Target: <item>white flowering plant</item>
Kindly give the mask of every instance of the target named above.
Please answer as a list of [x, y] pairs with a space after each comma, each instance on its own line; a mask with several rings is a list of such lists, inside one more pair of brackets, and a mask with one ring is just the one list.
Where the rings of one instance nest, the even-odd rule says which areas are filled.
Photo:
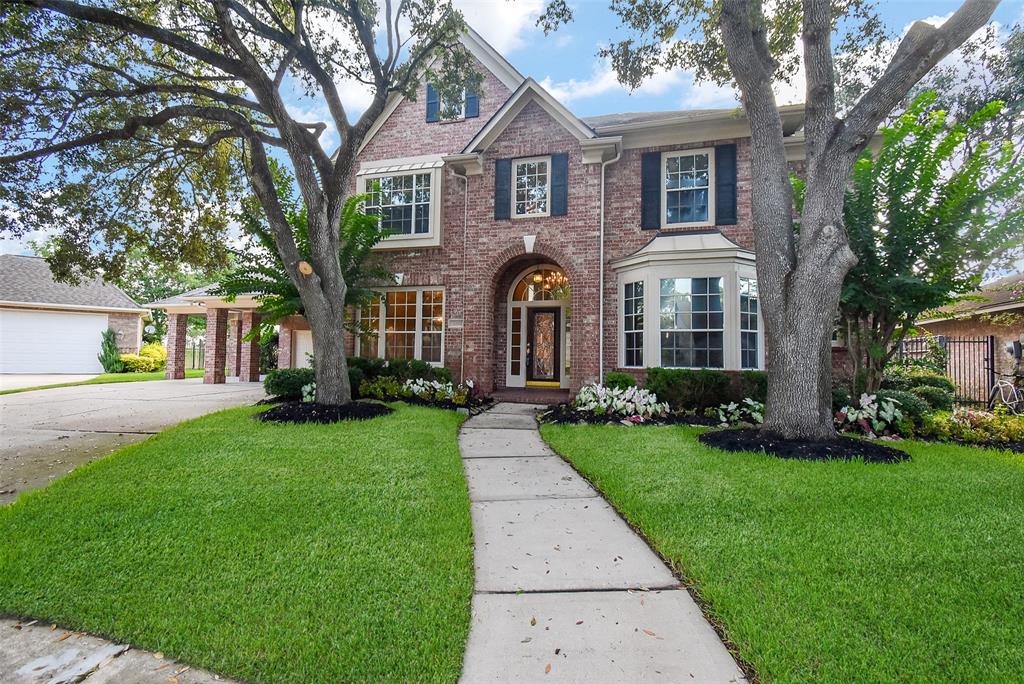
[[654, 392], [636, 387], [620, 388], [611, 388], [596, 383], [583, 386], [572, 404], [575, 411], [629, 420], [629, 422], [640, 422], [664, 416], [669, 412], [668, 402], [659, 402]]
[[718, 409], [718, 418], [722, 426], [734, 425], [744, 423], [755, 425], [763, 424], [765, 407], [763, 403], [748, 397], [739, 402], [732, 402], [720, 405]]
[[904, 418], [898, 407], [899, 402], [889, 398], [884, 398], [879, 401], [876, 395], [864, 393], [860, 397], [857, 406], [846, 406], [835, 414], [834, 420], [838, 430], [848, 432], [858, 432], [869, 437], [881, 436], [891, 432], [895, 432], [895, 424]]
[[312, 382], [301, 387], [302, 395], [302, 402], [311, 403], [315, 401], [316, 391], [316, 382]]

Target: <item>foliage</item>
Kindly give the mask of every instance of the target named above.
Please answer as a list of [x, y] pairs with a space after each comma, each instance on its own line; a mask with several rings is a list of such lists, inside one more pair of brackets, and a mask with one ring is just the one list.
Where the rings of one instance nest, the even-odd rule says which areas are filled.
[[387, 359], [354, 357], [348, 359], [349, 368], [360, 370], [365, 378], [371, 380], [381, 376], [395, 377], [401, 380], [414, 379], [422, 379], [443, 382], [453, 382], [450, 370], [444, 367], [432, 365], [424, 361], [415, 359]]
[[836, 461], [815, 463], [784, 461], [758, 453], [729, 453], [705, 447], [696, 440], [700, 430], [684, 427], [637, 430], [605, 425], [541, 425], [542, 437], [588, 479], [673, 567], [685, 569], [687, 580], [707, 614], [717, 616], [722, 633], [762, 682], [795, 683], [892, 682], [902, 680], [975, 682], [1017, 680], [1024, 660], [1024, 643], [1012, 637], [1024, 620], [1019, 588], [1024, 584], [1024, 535], [1024, 469], [1021, 455], [987, 449], [905, 440], [890, 445], [908, 452], [911, 458], [895, 467]]
[[927, 369], [914, 367], [894, 366], [887, 367], [883, 382], [883, 387], [888, 388], [909, 390], [915, 387], [926, 386], [937, 387], [952, 394], [956, 393], [956, 386], [954, 382], [942, 373], [937, 373]]
[[861, 395], [857, 405], [845, 407], [835, 414], [835, 420], [836, 428], [841, 431], [858, 433], [868, 437], [877, 437], [895, 433], [895, 426], [903, 417], [896, 401], [892, 399], [881, 399], [865, 393]]
[[[935, 108], [936, 92], [926, 90], [890, 126], [882, 129], [882, 144], [877, 156], [866, 150], [853, 168], [852, 187], [845, 195], [844, 218], [851, 246], [859, 261], [846, 275], [840, 303], [841, 327], [845, 328], [855, 370], [867, 369], [867, 391], [879, 388], [883, 370], [919, 315], [975, 290], [992, 260], [1024, 242], [1024, 207], [1007, 210], [1006, 202], [1024, 191], [1024, 166], [1015, 160], [1014, 146], [1008, 141], [996, 146], [999, 152], [990, 154], [993, 143], [981, 140], [973, 150], [964, 145], [970, 133], [996, 118], [1003, 109], [1003, 102], [989, 102], [963, 121], [951, 123], [946, 111]], [[955, 169], [946, 174], [943, 167], [951, 160], [958, 160]]]
[[364, 380], [360, 388], [360, 394], [364, 397], [386, 401], [391, 400], [415, 400], [420, 403], [442, 407], [466, 407], [481, 403], [482, 398], [473, 380], [467, 380], [465, 384], [455, 385], [453, 383], [417, 378], [402, 380], [394, 376], [379, 376], [373, 380]]
[[852, 402], [852, 397], [849, 388], [842, 385], [834, 385], [832, 392], [832, 403], [833, 413], [840, 411], [844, 407], [848, 405]]
[[152, 359], [153, 363], [153, 370], [163, 370], [167, 367], [168, 353], [165, 347], [158, 342], [151, 342], [142, 346], [139, 351], [140, 356]]
[[315, 401], [316, 393], [316, 384], [315, 381], [302, 387], [302, 402], [311, 403]]
[[879, 390], [876, 394], [879, 401], [890, 400], [898, 406], [903, 416], [911, 420], [915, 426], [920, 426], [934, 407], [930, 406], [928, 402], [914, 393], [900, 390], [884, 390]]
[[376, 378], [363, 380], [359, 389], [360, 396], [364, 398], [371, 398], [381, 400], [388, 400], [400, 398], [402, 396], [403, 384], [398, 378], [391, 376], [380, 376]]
[[729, 400], [732, 381], [726, 372], [710, 369], [693, 370], [689, 369], [648, 368], [645, 387], [659, 397], [661, 401], [667, 402], [673, 410], [688, 410], [692, 409], [700, 411], [717, 406]]
[[[220, 275], [215, 293], [231, 299], [249, 294], [260, 302], [261, 323], [259, 329], [251, 332], [248, 339], [264, 338], [272, 335], [277, 324], [286, 316], [305, 314], [299, 291], [284, 265], [275, 245], [275, 239], [256, 197], [249, 197], [243, 204], [238, 219], [247, 238], [245, 247], [234, 252], [234, 266]], [[395, 282], [393, 274], [386, 266], [382, 255], [372, 248], [389, 233], [381, 227], [380, 218], [365, 213], [362, 208], [369, 195], [357, 194], [346, 199], [343, 205], [339, 229], [339, 263], [347, 286], [345, 304], [359, 308], [380, 295], [374, 288]], [[293, 177], [277, 163], [271, 162], [279, 199], [286, 220], [292, 231], [299, 259], [313, 261], [306, 206], [295, 191]]]
[[735, 390], [736, 396], [744, 398], [750, 398], [756, 401], [763, 403], [767, 400], [768, 380], [768, 374], [763, 371], [747, 370], [740, 372], [735, 382], [736, 389]]
[[604, 386], [610, 388], [624, 390], [638, 385], [635, 377], [629, 373], [617, 371], [606, 372]]
[[[462, 668], [473, 590], [473, 551], [469, 501], [457, 443], [459, 414], [403, 405], [380, 419], [329, 424], [280, 425], [253, 420], [264, 406], [234, 408], [189, 421], [101, 459], [0, 510], [0, 613], [50, 617], [67, 629], [104, 635], [118, 642], [166, 654], [166, 661], [145, 660], [150, 672], [172, 658], [219, 673], [222, 680], [257, 682], [455, 682]], [[142, 675], [162, 684], [175, 677], [173, 669]], [[184, 683], [199, 679], [190, 672], [176, 675]], [[134, 677], [112, 673], [112, 681], [129, 682]], [[326, 654], [322, 646], [343, 634]]]
[[121, 354], [120, 358], [124, 373], [147, 373], [159, 371], [160, 361], [152, 356], [144, 356], [137, 354]]
[[954, 397], [953, 393], [944, 388], [940, 387], [922, 384], [912, 387], [909, 391], [913, 396], [917, 397], [928, 405], [931, 410], [951, 411], [953, 407]]
[[589, 384], [582, 387], [572, 403], [573, 409], [578, 412], [629, 420], [633, 422], [642, 422], [649, 419], [663, 416], [669, 412], [669, 403], [659, 401], [655, 393], [647, 389], [641, 389], [634, 386], [623, 389], [604, 386], [597, 384]]
[[120, 357], [120, 352], [118, 348], [116, 333], [112, 328], [108, 328], [102, 333], [101, 344], [101, 351], [97, 357], [105, 373], [118, 373], [123, 371], [123, 364]]
[[[945, 375], [949, 356], [949, 350], [940, 342], [939, 338], [933, 335], [927, 334], [922, 336], [916, 335], [908, 339], [925, 339], [926, 349], [924, 353], [912, 355], [906, 354], [902, 358], [894, 357], [885, 368], [888, 373], [890, 368], [919, 369]], [[917, 333], [913, 329], [910, 333]]]
[[296, 399], [302, 396], [303, 387], [313, 382], [316, 374], [312, 368], [283, 368], [270, 371], [264, 379], [264, 389], [269, 396], [285, 399]]
[[718, 409], [718, 419], [723, 426], [742, 424], [760, 425], [763, 421], [765, 404], [748, 397], [739, 402], [732, 402], [721, 405]]
[[921, 430], [921, 436], [942, 441], [954, 441], [972, 444], [995, 444], [1011, 442], [1024, 442], [1024, 417], [1012, 415], [1003, 407], [998, 407], [992, 412], [956, 407], [950, 412], [942, 411], [934, 413], [927, 418]]

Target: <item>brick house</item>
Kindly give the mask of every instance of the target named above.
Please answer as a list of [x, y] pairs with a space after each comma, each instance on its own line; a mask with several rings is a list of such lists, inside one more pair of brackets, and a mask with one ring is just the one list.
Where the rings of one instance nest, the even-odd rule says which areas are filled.
[[[617, 368], [640, 374], [650, 366], [707, 367], [734, 370], [764, 367], [763, 325], [758, 308], [752, 225], [749, 126], [739, 109], [633, 113], [579, 118], [470, 30], [463, 40], [483, 77], [480, 89], [455, 103], [442, 102], [431, 84], [423, 84], [415, 100], [394, 96], [367, 135], [358, 153], [353, 191], [373, 191], [368, 205], [394, 233], [377, 247], [385, 251], [397, 279], [376, 305], [355, 314], [374, 333], [349, 341], [349, 355], [420, 359], [449, 368], [457, 381], [470, 378], [488, 391], [531, 387], [575, 390]], [[306, 322], [295, 316], [280, 328], [279, 366], [305, 365], [312, 346]], [[795, 164], [802, 160], [802, 105], [781, 108], [788, 153]]]

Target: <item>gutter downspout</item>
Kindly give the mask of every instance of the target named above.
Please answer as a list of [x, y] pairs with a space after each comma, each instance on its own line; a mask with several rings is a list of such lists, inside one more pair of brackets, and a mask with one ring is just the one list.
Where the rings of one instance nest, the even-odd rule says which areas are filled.
[[468, 298], [466, 290], [468, 265], [467, 260], [468, 220], [468, 173], [460, 173], [453, 168], [453, 175], [462, 180], [464, 193], [464, 211], [462, 271], [462, 285], [463, 321], [461, 336], [460, 369], [459, 378], [460, 385], [465, 383], [465, 374], [466, 328], [467, 308], [466, 303]]
[[605, 171], [607, 166], [620, 160], [622, 155], [622, 147], [617, 144], [615, 157], [601, 162], [600, 201], [599, 271], [599, 319], [598, 323], [599, 337], [599, 375], [598, 382], [603, 385], [604, 377], [604, 314], [605, 292]]

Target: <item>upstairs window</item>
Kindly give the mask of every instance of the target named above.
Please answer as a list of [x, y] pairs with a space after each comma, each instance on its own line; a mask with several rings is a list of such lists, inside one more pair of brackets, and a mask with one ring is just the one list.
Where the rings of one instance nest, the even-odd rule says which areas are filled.
[[512, 213], [514, 217], [550, 216], [550, 157], [539, 157], [529, 159], [515, 160], [513, 165], [514, 189]]
[[665, 226], [710, 225], [713, 221], [711, 214], [712, 200], [712, 150], [704, 150], [665, 153], [662, 158], [664, 179], [662, 205], [664, 213], [663, 220]]
[[411, 174], [382, 176], [367, 182], [369, 198], [365, 208], [367, 214], [379, 216], [382, 227], [393, 235], [425, 235], [431, 233], [431, 173], [417, 173]]
[[452, 100], [443, 98], [438, 90], [431, 84], [427, 84], [426, 111], [426, 121], [430, 123], [442, 121], [455, 121], [467, 118], [479, 117], [479, 95], [471, 90], [463, 90], [461, 96]]

